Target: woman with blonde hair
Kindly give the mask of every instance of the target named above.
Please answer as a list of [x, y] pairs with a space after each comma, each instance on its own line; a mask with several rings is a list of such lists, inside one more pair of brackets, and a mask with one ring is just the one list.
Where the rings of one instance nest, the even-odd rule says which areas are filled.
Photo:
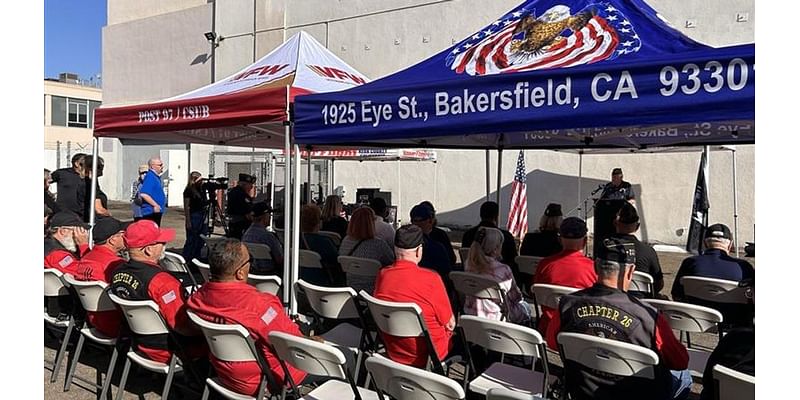
[[[507, 318], [509, 322], [521, 324], [528, 324], [530, 320], [530, 309], [528, 305], [523, 299], [522, 294], [516, 284], [510, 267], [499, 261], [501, 255], [503, 242], [503, 234], [499, 229], [488, 227], [481, 227], [477, 232], [469, 251], [468, 259], [464, 271], [488, 276], [499, 282], [501, 288], [505, 294], [504, 302], [508, 310]], [[502, 315], [501, 306], [492, 300], [476, 298], [472, 296], [466, 296], [464, 308], [464, 313], [494, 320], [500, 320]]]
[[321, 216], [322, 222], [321, 231], [328, 231], [337, 233], [342, 238], [346, 237], [348, 230], [348, 221], [341, 216], [343, 205], [339, 196], [335, 195], [329, 195], [326, 199], [323, 207]]

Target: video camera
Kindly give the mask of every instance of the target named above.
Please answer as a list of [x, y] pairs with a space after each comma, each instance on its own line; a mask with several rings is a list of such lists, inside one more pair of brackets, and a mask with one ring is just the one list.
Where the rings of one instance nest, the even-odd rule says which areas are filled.
[[202, 181], [201, 187], [202, 191], [207, 195], [208, 200], [213, 200], [216, 198], [216, 194], [217, 190], [227, 190], [229, 178], [225, 177], [220, 177], [216, 178], [212, 175], [208, 175], [210, 176]]

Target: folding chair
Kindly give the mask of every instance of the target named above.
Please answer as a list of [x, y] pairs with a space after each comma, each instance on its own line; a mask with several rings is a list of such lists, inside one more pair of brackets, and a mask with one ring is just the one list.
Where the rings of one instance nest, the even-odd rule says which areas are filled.
[[[138, 335], [169, 335], [169, 329], [162, 317], [157, 304], [151, 300], [127, 300], [110, 293], [109, 298], [121, 309], [131, 331]], [[122, 399], [132, 361], [141, 367], [149, 371], [166, 375], [166, 380], [162, 392], [162, 398], [168, 399], [174, 374], [184, 371], [176, 354], [172, 354], [168, 364], [157, 362], [142, 356], [131, 349], [127, 352], [127, 356], [117, 393], [116, 400]]]
[[206, 321], [191, 311], [187, 311], [188, 317], [201, 328], [211, 353], [216, 359], [227, 362], [257, 362], [261, 370], [261, 378], [256, 397], [240, 394], [224, 387], [218, 377], [207, 378], [202, 399], [207, 400], [210, 394], [210, 388], [227, 399], [236, 400], [248, 399], [253, 400], [259, 400], [269, 393], [269, 386], [276, 388], [280, 386], [275, 381], [271, 374], [269, 366], [262, 354], [257, 348], [248, 330], [239, 324], [218, 324]]
[[644, 272], [638, 271], [634, 271], [629, 289], [629, 291], [634, 291], [647, 293], [650, 298], [655, 297], [654, 282], [654, 278], [649, 274]]
[[486, 400], [545, 400], [544, 398], [520, 392], [517, 392], [509, 389], [497, 387], [489, 390], [486, 394]]
[[[549, 369], [546, 357], [545, 341], [536, 330], [523, 326], [506, 322], [491, 320], [475, 316], [463, 315], [459, 319], [459, 327], [462, 331], [466, 342], [478, 345], [488, 350], [501, 353], [503, 357], [507, 354], [512, 355], [534, 357], [534, 362], [531, 370], [514, 366], [500, 362], [493, 363], [488, 369], [476, 378], [469, 382], [469, 390], [484, 396], [490, 389], [503, 387], [530, 395], [540, 395], [546, 397], [549, 377]], [[465, 346], [469, 360], [465, 368], [464, 378], [464, 386], [466, 390], [470, 368], [475, 369], [469, 346]], [[535, 359], [541, 359], [544, 373], [534, 371]]]
[[255, 260], [272, 260], [271, 253], [271, 249], [268, 245], [261, 243], [252, 243], [244, 242], [245, 246], [246, 246], [251, 257]]
[[302, 399], [325, 400], [338, 400], [353, 399], [357, 400], [378, 399], [377, 393], [361, 387], [357, 387], [354, 375], [348, 369], [345, 355], [335, 347], [306, 338], [296, 336], [282, 332], [270, 332], [269, 341], [276, 353], [294, 393], [300, 393], [294, 381], [288, 371], [287, 363], [312, 375], [332, 378], [306, 395]]
[[382, 266], [379, 261], [372, 259], [349, 256], [339, 256], [338, 261], [345, 273], [365, 277], [377, 277], [378, 273]]
[[[106, 378], [101, 380], [102, 372], [97, 370], [99, 385], [85, 379], [78, 377], [82, 382], [93, 385], [101, 391], [99, 399], [105, 399], [108, 392], [118, 356], [117, 338], [107, 336], [99, 332], [86, 321], [80, 330], [81, 334], [72, 356], [72, 361], [69, 367], [65, 382], [64, 391], [68, 391], [73, 380], [76, 367], [80, 357], [85, 339], [89, 338], [91, 342], [104, 348], [113, 347], [110, 361], [106, 370]], [[62, 277], [77, 293], [83, 309], [88, 312], [101, 312], [118, 310], [110, 299], [106, 290], [107, 284], [101, 281], [78, 281], [71, 274], [67, 274]]]
[[536, 272], [538, 265], [544, 257], [528, 256], [521, 255], [516, 257], [515, 260], [518, 266], [520, 272], [528, 274], [533, 276]]
[[384, 400], [384, 393], [389, 395], [393, 400], [420, 400], [424, 399], [435, 400], [460, 400], [465, 398], [465, 394], [461, 386], [455, 381], [447, 377], [409, 366], [403, 365], [378, 355], [374, 355], [366, 359], [366, 367], [374, 379], [379, 399]]
[[541, 313], [540, 308], [543, 306], [558, 310], [560, 298], [566, 295], [581, 290], [577, 288], [556, 285], [544, 284], [533, 284], [531, 290], [533, 297], [537, 321], [539, 321], [541, 317]]
[[[456, 291], [465, 296], [470, 296], [484, 300], [490, 300], [496, 303], [499, 307], [501, 311], [501, 320], [506, 320], [508, 316], [508, 309], [505, 300], [505, 292], [496, 280], [488, 276], [469, 272], [453, 271], [448, 275], [453, 284]], [[459, 310], [463, 313], [464, 304], [459, 304]]]
[[248, 277], [247, 283], [255, 287], [259, 291], [263, 293], [269, 293], [278, 296], [281, 288], [282, 282], [281, 278], [274, 275], [259, 275], [249, 274]]
[[722, 314], [718, 311], [708, 307], [685, 303], [664, 300], [648, 299], [643, 300], [653, 306], [663, 313], [672, 328], [686, 334], [687, 340], [687, 350], [689, 354], [689, 369], [693, 377], [702, 378], [709, 357], [711, 353], [705, 350], [691, 348], [690, 333], [705, 333], [715, 330], [720, 331], [719, 326], [723, 320]]
[[[184, 258], [180, 255], [176, 253], [165, 251], [165, 258], [159, 261], [159, 265], [166, 271], [175, 273], [188, 275], [189, 278], [192, 284], [193, 291], [199, 287], [194, 276], [188, 267]], [[179, 280], [180, 276], [178, 276]]]
[[329, 283], [333, 284], [333, 277], [330, 271], [323, 267], [320, 254], [311, 250], [299, 249], [298, 252], [299, 252], [298, 265], [300, 268], [317, 269], [323, 271]]
[[340, 246], [342, 238], [338, 233], [330, 231], [325, 231], [321, 230], [317, 232], [320, 235], [330, 238], [334, 243], [337, 248]]
[[[55, 382], [69, 342], [74, 328], [75, 322], [73, 316], [70, 315], [68, 320], [60, 320], [56, 317], [50, 317], [45, 309], [44, 316], [45, 323], [53, 327], [59, 328], [63, 328], [65, 332], [63, 337], [60, 341], [60, 346], [53, 364], [53, 369], [50, 380], [51, 384]], [[56, 269], [44, 268], [44, 297], [54, 297], [65, 296], [70, 294], [65, 283], [62, 279], [62, 273]]]
[[[209, 249], [217, 243], [225, 239], [225, 237], [221, 236], [215, 237], [211, 235], [200, 235], [200, 238], [203, 240], [204, 244], [203, 248], [201, 250], [201, 257], [204, 257], [204, 259], [207, 259]], [[203, 250], [205, 250], [205, 255], [203, 255]]]
[[469, 251], [469, 247], [462, 247], [458, 249], [458, 251], [462, 266], [466, 267], [466, 262], [468, 258]]
[[738, 282], [734, 281], [694, 276], [685, 276], [681, 278], [681, 283], [684, 288], [685, 297], [693, 297], [702, 300], [719, 303], [745, 304], [749, 304], [750, 300], [745, 295], [747, 289], [739, 287]]
[[195, 258], [192, 261], [198, 268], [205, 282], [209, 282], [210, 280], [210, 268], [209, 264], [204, 263], [199, 260]]
[[718, 364], [713, 367], [713, 376], [716, 387], [716, 400], [755, 400], [755, 377], [744, 373], [739, 372]]

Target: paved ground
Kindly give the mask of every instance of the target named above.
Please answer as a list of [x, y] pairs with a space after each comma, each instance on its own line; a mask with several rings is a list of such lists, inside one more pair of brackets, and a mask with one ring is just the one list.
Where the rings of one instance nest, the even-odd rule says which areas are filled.
[[[94, 399], [98, 396], [91, 385], [75, 381], [69, 392], [62, 392], [68, 365], [66, 361], [62, 366], [56, 382], [51, 384], [49, 381], [52, 369], [50, 365], [55, 356], [59, 344], [45, 331], [45, 356], [44, 377], [45, 399]], [[123, 399], [158, 399], [164, 382], [164, 377], [141, 370], [132, 369]], [[85, 346], [80, 361], [77, 365], [76, 375], [94, 381], [96, 368], [106, 369], [109, 359], [109, 355], [100, 350]], [[164, 226], [175, 228], [177, 235], [175, 242], [167, 246], [179, 253], [185, 239], [184, 219], [182, 211], [173, 209], [166, 214], [162, 222]], [[680, 263], [686, 256], [685, 254], [660, 252], [659, 257], [664, 273], [665, 285], [664, 293], [668, 293]], [[712, 349], [716, 346], [717, 338], [715, 334], [692, 335], [693, 346]], [[125, 203], [112, 203], [109, 208], [114, 216], [123, 220], [131, 219], [130, 207]], [[119, 377], [122, 371], [124, 357], [120, 356], [116, 371], [112, 379], [112, 392], [116, 396]], [[171, 393], [170, 398], [177, 399], [200, 398], [176, 388]], [[451, 232], [451, 238], [456, 246], [460, 245], [460, 232]], [[693, 384], [691, 399], [696, 399], [701, 388], [699, 384]], [[456, 368], [452, 375], [455, 379], [462, 372], [461, 368]], [[747, 258], [754, 266], [755, 258]], [[554, 355], [548, 359], [553, 361]]]

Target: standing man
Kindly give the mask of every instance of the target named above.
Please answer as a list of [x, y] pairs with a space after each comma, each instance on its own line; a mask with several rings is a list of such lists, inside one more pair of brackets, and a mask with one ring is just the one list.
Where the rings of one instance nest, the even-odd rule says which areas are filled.
[[248, 228], [252, 220], [252, 202], [254, 195], [254, 184], [256, 181], [256, 177], [248, 174], [239, 174], [238, 185], [228, 191], [226, 214], [230, 220], [229, 227], [228, 237], [232, 238], [241, 239], [245, 230]]
[[395, 230], [393, 226], [384, 220], [387, 214], [387, 205], [384, 199], [378, 197], [374, 197], [370, 200], [369, 205], [375, 213], [375, 219], [374, 223], [375, 229], [375, 236], [385, 241], [390, 247], [394, 247]]
[[161, 175], [164, 169], [162, 160], [157, 157], [153, 157], [148, 162], [149, 169], [144, 178], [140, 190], [139, 195], [142, 199], [142, 203], [141, 210], [143, 219], [151, 220], [160, 226], [162, 216], [166, 211], [166, 197], [162, 186]]
[[635, 205], [635, 194], [630, 183], [623, 180], [623, 173], [621, 168], [614, 168], [612, 171], [612, 181], [603, 186], [600, 198], [595, 202], [594, 229], [594, 237], [593, 254], [596, 256], [603, 251], [602, 246], [604, 240], [612, 235], [616, 233], [614, 222], [617, 214], [621, 207], [625, 202]]
[[600, 199], [603, 200], [625, 200], [632, 204], [635, 204], [635, 194], [631, 185], [629, 182], [623, 180], [623, 173], [621, 168], [614, 168], [612, 171], [612, 180], [604, 186]]
[[56, 202], [61, 210], [69, 210], [76, 214], [82, 219], [84, 215], [84, 198], [85, 194], [84, 169], [84, 159], [87, 155], [82, 153], [77, 153], [71, 158], [72, 167], [58, 169], [51, 174], [52, 181], [57, 184], [57, 193]]

